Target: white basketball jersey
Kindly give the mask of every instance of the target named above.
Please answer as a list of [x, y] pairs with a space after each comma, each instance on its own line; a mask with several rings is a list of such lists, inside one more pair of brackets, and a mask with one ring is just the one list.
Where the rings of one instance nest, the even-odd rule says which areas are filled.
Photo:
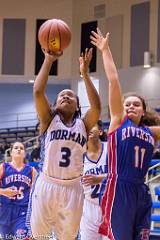
[[82, 119], [78, 118], [75, 120], [71, 127], [67, 127], [60, 119], [59, 115], [56, 115], [53, 119], [47, 130], [44, 134], [41, 140], [41, 157], [43, 162], [44, 160], [43, 167], [43, 172], [48, 176], [60, 179], [70, 179], [78, 177], [82, 174], [83, 170], [83, 155], [86, 150], [86, 146], [87, 136], [86, 129]]
[[[83, 175], [93, 175], [91, 174], [97, 175], [106, 174], [107, 172], [107, 163], [108, 155], [107, 146], [107, 142], [103, 142], [102, 145], [102, 150], [98, 160], [97, 158], [97, 161], [93, 161], [88, 158], [87, 154], [88, 153], [84, 154], [84, 164]], [[100, 183], [96, 185], [87, 186], [83, 185], [85, 197], [87, 200], [91, 201], [96, 204], [99, 204], [99, 196], [101, 187], [101, 183]]]

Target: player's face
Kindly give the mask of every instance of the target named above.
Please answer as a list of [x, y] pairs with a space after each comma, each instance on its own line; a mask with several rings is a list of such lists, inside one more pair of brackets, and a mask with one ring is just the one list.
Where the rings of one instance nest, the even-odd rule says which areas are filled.
[[88, 136], [88, 140], [92, 140], [99, 139], [101, 131], [99, 129], [97, 125], [93, 127], [90, 131]]
[[14, 143], [14, 144], [11, 151], [11, 155], [13, 158], [17, 158], [24, 159], [25, 155], [25, 151], [24, 146], [22, 143], [18, 142]]
[[131, 96], [127, 97], [124, 101], [124, 109], [127, 114], [129, 118], [130, 119], [137, 124], [140, 122], [141, 118], [144, 114], [143, 105], [141, 99], [137, 98], [139, 97], [134, 96]]
[[58, 96], [57, 100], [56, 105], [59, 110], [67, 109], [69, 113], [70, 112], [75, 112], [77, 109], [77, 99], [75, 93], [71, 90], [67, 89], [62, 91], [58, 94]]

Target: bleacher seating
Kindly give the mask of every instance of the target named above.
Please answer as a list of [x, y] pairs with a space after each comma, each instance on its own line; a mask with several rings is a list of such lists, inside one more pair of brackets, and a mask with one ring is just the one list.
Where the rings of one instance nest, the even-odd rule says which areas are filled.
[[[11, 144], [17, 141], [23, 142], [25, 144], [26, 150], [31, 150], [36, 143], [38, 138], [39, 132], [38, 125], [34, 125], [36, 126], [30, 126], [11, 128], [1, 128], [0, 131], [0, 145], [1, 147], [0, 162], [4, 161], [9, 161], [9, 155]], [[2, 151], [3, 149], [3, 153]]]
[[148, 184], [151, 182], [155, 181], [155, 180], [160, 178], [160, 159], [152, 159], [150, 163], [150, 165], [148, 171], [146, 175], [146, 178], [145, 183]]
[[[160, 202], [158, 198], [159, 196], [160, 198], [160, 186], [159, 186], [155, 188], [155, 195], [157, 196], [156, 200], [152, 202], [152, 207], [151, 222], [151, 236], [154, 236], [150, 239], [160, 239], [160, 212], [159, 214], [160, 208]], [[155, 238], [156, 237], [158, 238]]]
[[154, 164], [160, 163], [160, 159], [152, 159], [150, 163], [150, 167], [156, 165]]
[[152, 159], [150, 163], [150, 167], [154, 167], [150, 169], [149, 172], [150, 175], [155, 176], [158, 174], [160, 174], [160, 159]]
[[[159, 184], [160, 174], [160, 159], [152, 159], [150, 163], [149, 169], [146, 175], [146, 179], [145, 183], [150, 187], [151, 192], [153, 201], [152, 204], [151, 223], [151, 225], [150, 240], [160, 240], [160, 188]], [[159, 187], [157, 187], [157, 183], [158, 185]]]
[[23, 142], [32, 137], [34, 137], [38, 135], [38, 130], [36, 126], [31, 126], [27, 127], [22, 127], [12, 128], [8, 128], [0, 129], [0, 143], [4, 144], [9, 143], [9, 144], [14, 142], [18, 140], [19, 141]]
[[157, 200], [159, 200], [160, 202], [160, 186], [159, 186], [155, 188], [155, 195], [157, 196]]

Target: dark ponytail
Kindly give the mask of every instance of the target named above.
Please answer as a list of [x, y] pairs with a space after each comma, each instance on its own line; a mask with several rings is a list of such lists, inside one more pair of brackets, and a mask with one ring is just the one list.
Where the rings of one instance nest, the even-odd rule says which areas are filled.
[[98, 120], [97, 124], [100, 131], [101, 131], [100, 140], [103, 141], [107, 141], [107, 133], [105, 131], [104, 125], [102, 121], [100, 120]]

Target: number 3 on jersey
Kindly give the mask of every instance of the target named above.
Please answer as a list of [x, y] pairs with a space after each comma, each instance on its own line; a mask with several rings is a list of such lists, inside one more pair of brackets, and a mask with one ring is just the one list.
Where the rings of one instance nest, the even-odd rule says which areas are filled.
[[70, 165], [70, 161], [71, 151], [70, 149], [66, 147], [62, 147], [61, 149], [62, 159], [59, 163], [59, 166], [62, 167], [68, 167]]

